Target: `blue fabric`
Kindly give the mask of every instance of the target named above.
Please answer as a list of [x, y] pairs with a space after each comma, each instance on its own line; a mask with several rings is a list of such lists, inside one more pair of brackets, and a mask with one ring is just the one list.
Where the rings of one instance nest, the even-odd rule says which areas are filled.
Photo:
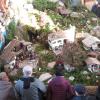
[[95, 15], [96, 13], [96, 16], [100, 17], [100, 7], [97, 6], [99, 5], [95, 5], [92, 7], [92, 11]]
[[86, 100], [86, 96], [76, 96], [71, 100]]
[[7, 35], [7, 32], [5, 31], [1, 33], [5, 36]]
[[0, 42], [0, 51], [2, 49], [3, 43], [4, 42]]
[[[5, 39], [4, 41], [0, 41], [0, 50], [1, 50], [4, 44]], [[2, 34], [4, 37], [5, 38], [7, 34], [5, 30], [3, 33], [2, 31]]]
[[3, 48], [4, 44], [4, 42], [0, 41], [0, 50]]
[[85, 94], [86, 88], [85, 90], [85, 86], [81, 84], [76, 84], [78, 85], [74, 85], [76, 86], [74, 87], [76, 92], [81, 95]]

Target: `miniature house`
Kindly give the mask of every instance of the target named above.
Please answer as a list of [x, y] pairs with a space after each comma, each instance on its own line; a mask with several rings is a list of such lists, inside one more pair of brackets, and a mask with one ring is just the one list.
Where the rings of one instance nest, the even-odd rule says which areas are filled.
[[59, 33], [53, 33], [48, 36], [48, 42], [50, 46], [53, 50], [57, 50], [58, 48], [63, 46], [63, 42], [65, 38], [66, 39], [65, 35], [61, 32], [57, 32]]
[[37, 68], [38, 60], [39, 60], [34, 51], [32, 47], [32, 43], [31, 42], [27, 42], [23, 40], [22, 41], [16, 40], [18, 39], [14, 39], [10, 42], [9, 43], [4, 49], [1, 55], [0, 54], [0, 59], [4, 65], [4, 67], [5, 71], [9, 73], [13, 71], [15, 69], [19, 70], [17, 69], [22, 68], [23, 68], [23, 66], [27, 65], [27, 64], [33, 67], [33, 68]]
[[90, 57], [88, 58], [87, 58], [85, 62], [86, 62], [88, 69], [90, 72], [100, 73], [100, 61], [99, 60], [95, 58]]
[[70, 29], [64, 31], [60, 31], [53, 33], [49, 34], [48, 37], [48, 42], [50, 47], [54, 52], [55, 53], [57, 52], [55, 51], [61, 50], [63, 46], [63, 43], [65, 39], [69, 41], [70, 42], [74, 42], [75, 38], [75, 26], [70, 26]]
[[88, 50], [92, 49], [92, 50], [96, 51], [94, 50], [100, 50], [99, 44], [100, 46], [100, 40], [98, 38], [91, 35], [90, 35], [83, 40], [82, 41], [83, 44], [85, 49]]
[[16, 55], [14, 52], [12, 52], [15, 46], [17, 46], [21, 43], [16, 39], [14, 39], [10, 42], [9, 43], [4, 49], [1, 55], [0, 56], [0, 60], [4, 62], [6, 64], [11, 62], [9, 61], [12, 61]]
[[[22, 54], [22, 53], [26, 54], [25, 53], [27, 50], [28, 52], [32, 50], [32, 45], [31, 47], [32, 43], [24, 41], [20, 41], [16, 39], [14, 39], [10, 42], [9, 43], [4, 49], [1, 55], [0, 56], [0, 60], [4, 61], [5, 64], [7, 64], [14, 60], [15, 57]], [[22, 43], [22, 47], [21, 49], [21, 45]]]

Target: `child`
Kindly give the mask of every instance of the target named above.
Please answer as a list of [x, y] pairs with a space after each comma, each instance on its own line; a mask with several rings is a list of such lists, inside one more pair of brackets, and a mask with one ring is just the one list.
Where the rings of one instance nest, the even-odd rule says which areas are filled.
[[75, 95], [72, 100], [86, 100], [86, 96], [85, 95], [86, 91], [85, 86], [81, 84], [78, 84], [74, 87], [75, 91]]

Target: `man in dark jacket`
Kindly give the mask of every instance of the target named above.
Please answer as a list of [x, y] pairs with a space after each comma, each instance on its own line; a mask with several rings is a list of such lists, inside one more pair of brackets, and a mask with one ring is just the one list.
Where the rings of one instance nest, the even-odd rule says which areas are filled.
[[17, 99], [14, 92], [13, 87], [11, 83], [10, 81], [9, 83], [9, 79], [6, 73], [5, 72], [1, 72], [0, 75], [0, 100], [16, 100]]
[[55, 74], [56, 75], [55, 78], [52, 79], [48, 85], [47, 94], [47, 100], [71, 100], [71, 98], [73, 95], [73, 90], [71, 86], [71, 85], [68, 80], [65, 79], [62, 73], [58, 70], [57, 71]]
[[100, 87], [99, 85], [96, 93], [96, 99], [99, 100], [100, 100]]

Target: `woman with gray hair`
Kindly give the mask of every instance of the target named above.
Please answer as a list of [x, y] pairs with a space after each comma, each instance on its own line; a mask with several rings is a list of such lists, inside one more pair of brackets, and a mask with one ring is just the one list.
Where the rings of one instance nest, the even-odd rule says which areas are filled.
[[15, 86], [16, 89], [21, 98], [21, 100], [39, 100], [43, 99], [39, 97], [39, 92], [40, 90], [43, 94], [44, 93], [46, 92], [46, 88], [43, 82], [42, 82], [38, 79], [36, 79], [36, 78], [32, 76], [32, 67], [28, 65], [24, 67], [23, 68], [23, 77], [18, 80]]

